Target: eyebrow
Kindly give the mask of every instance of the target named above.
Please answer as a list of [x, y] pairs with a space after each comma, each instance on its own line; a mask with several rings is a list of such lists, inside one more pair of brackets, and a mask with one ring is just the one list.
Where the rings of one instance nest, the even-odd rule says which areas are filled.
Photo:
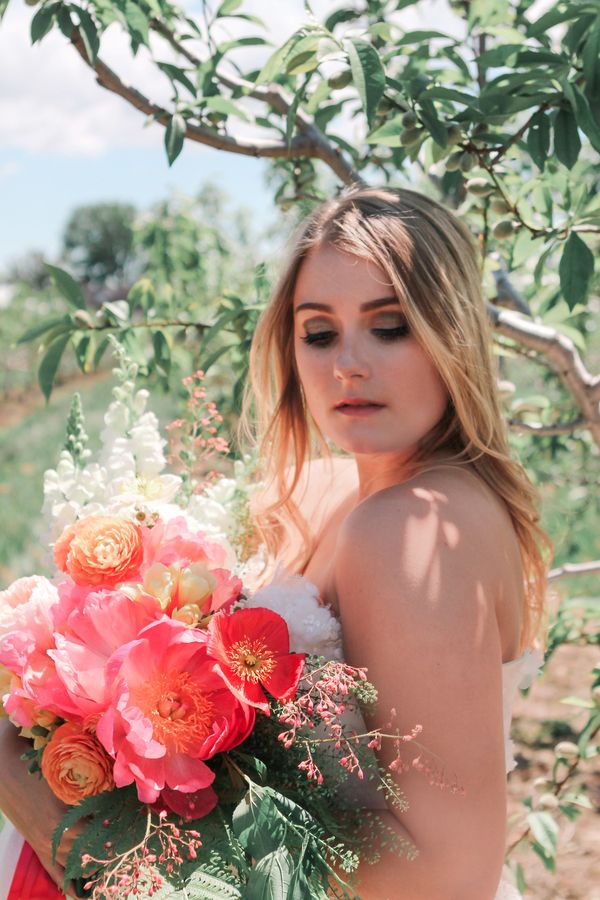
[[[391, 305], [400, 305], [397, 296], [391, 296], [368, 301], [360, 305], [360, 311], [365, 312], [370, 311]], [[297, 313], [303, 310], [313, 310], [329, 312], [333, 312], [333, 309], [330, 305], [311, 301], [307, 301], [298, 305], [294, 312]]]

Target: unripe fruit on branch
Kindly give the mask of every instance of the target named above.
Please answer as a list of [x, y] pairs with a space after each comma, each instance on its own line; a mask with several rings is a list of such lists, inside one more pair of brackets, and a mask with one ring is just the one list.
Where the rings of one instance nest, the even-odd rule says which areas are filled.
[[512, 236], [515, 229], [513, 220], [505, 219], [499, 221], [494, 227], [492, 232], [493, 236], [496, 240], [504, 240]]
[[454, 146], [459, 143], [462, 138], [463, 132], [459, 125], [453, 124], [447, 127], [447, 142], [449, 146]]
[[346, 69], [328, 78], [327, 83], [329, 87], [335, 90], [342, 89], [352, 82], [352, 73], [350, 69]]
[[462, 155], [462, 151], [458, 151], [451, 154], [447, 159], [445, 165], [447, 172], [453, 172], [458, 171], [460, 167], [460, 162]]
[[473, 168], [477, 161], [477, 157], [473, 154], [467, 151], [466, 151], [461, 154], [459, 166], [461, 170], [465, 173], [469, 171]]
[[409, 128], [401, 132], [400, 139], [403, 146], [409, 146], [417, 142], [423, 133], [423, 129], [419, 128]]
[[549, 793], [543, 793], [538, 799], [536, 804], [537, 808], [547, 810], [551, 810], [555, 809], [559, 806], [559, 802], [557, 797], [553, 794]]
[[412, 129], [416, 126], [418, 121], [416, 116], [413, 112], [409, 110], [403, 114], [401, 121], [403, 126], [407, 129]]
[[534, 790], [538, 793], [545, 794], [551, 792], [552, 788], [554, 787], [554, 783], [546, 778], [542, 777], [538, 777], [533, 781], [532, 786]]
[[480, 178], [471, 178], [466, 183], [466, 190], [478, 197], [486, 197], [496, 190], [495, 186], [484, 178], [478, 177]]
[[90, 314], [87, 310], [79, 309], [73, 313], [73, 318], [76, 323], [81, 324], [88, 328], [93, 328], [95, 327], [94, 323]]
[[509, 212], [510, 208], [506, 201], [501, 197], [499, 196], [492, 199], [490, 205], [492, 211], [498, 214], [503, 215]]
[[555, 746], [554, 751], [557, 758], [566, 760], [570, 762], [573, 762], [579, 759], [580, 753], [578, 746], [574, 743], [569, 741], [561, 741]]

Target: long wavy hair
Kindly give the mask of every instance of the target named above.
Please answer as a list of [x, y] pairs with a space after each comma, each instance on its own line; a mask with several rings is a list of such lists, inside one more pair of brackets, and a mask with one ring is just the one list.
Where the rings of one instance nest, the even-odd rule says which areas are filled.
[[444, 451], [454, 464], [463, 464], [474, 470], [506, 505], [516, 533], [521, 555], [525, 597], [520, 647], [528, 646], [539, 631], [544, 607], [548, 563], [553, 544], [539, 525], [538, 496], [522, 466], [510, 457], [505, 426], [497, 394], [497, 374], [491, 350], [491, 330], [483, 299], [477, 251], [468, 229], [442, 205], [412, 190], [359, 188], [323, 204], [306, 219], [293, 238], [278, 283], [258, 323], [250, 355], [250, 379], [242, 420], [242, 433], [254, 436], [266, 488], [264, 496], [272, 498], [255, 512], [257, 528], [272, 560], [297, 536], [301, 550], [291, 564], [301, 572], [315, 548], [293, 495], [307, 459], [330, 455], [325, 438], [309, 415], [295, 364], [294, 345], [293, 298], [299, 271], [308, 254], [324, 244], [375, 263], [383, 270], [394, 287], [412, 334], [428, 353], [448, 389], [449, 401], [440, 421], [421, 439], [410, 460], [409, 477], [426, 467], [432, 453]]

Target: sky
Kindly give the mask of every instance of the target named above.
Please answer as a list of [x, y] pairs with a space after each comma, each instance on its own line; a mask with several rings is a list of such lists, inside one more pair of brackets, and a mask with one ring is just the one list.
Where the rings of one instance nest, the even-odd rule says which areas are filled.
[[[31, 47], [28, 28], [35, 9], [18, 0], [10, 0], [0, 31], [0, 273], [13, 259], [22, 258], [31, 250], [41, 250], [50, 260], [58, 255], [63, 229], [72, 210], [79, 205], [111, 201], [130, 202], [143, 211], [175, 190], [192, 195], [207, 181], [222, 186], [235, 204], [249, 207], [259, 227], [266, 225], [274, 215], [272, 197], [264, 182], [264, 161], [227, 153], [189, 142], [170, 169], [163, 146], [163, 128], [155, 123], [148, 125], [143, 115], [116, 96], [96, 85], [93, 74], [59, 31], [52, 32], [40, 43]], [[143, 48], [133, 59], [126, 37], [113, 25], [102, 39], [101, 57], [126, 81], [138, 86], [155, 101], [168, 103], [170, 95], [168, 81], [150, 62]], [[246, 0], [243, 8], [265, 18], [275, 41], [282, 41], [305, 20], [303, 0]], [[407, 28], [424, 27], [451, 30], [453, 18], [444, 0], [425, 0], [404, 14]], [[313, 0], [312, 7], [317, 18], [342, 4], [324, 0]], [[249, 48], [243, 61], [251, 64], [264, 58], [265, 48]], [[254, 26], [229, 20], [231, 35], [238, 26], [247, 30]], [[200, 5], [194, 0], [181, 2], [192, 14]], [[168, 61], [168, 50], [163, 44], [158, 58]]]

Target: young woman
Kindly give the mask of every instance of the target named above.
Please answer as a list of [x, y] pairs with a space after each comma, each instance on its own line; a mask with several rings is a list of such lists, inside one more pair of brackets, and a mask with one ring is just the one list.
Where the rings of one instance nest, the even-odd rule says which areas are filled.
[[[464, 789], [461, 795], [433, 787], [416, 771], [401, 775], [400, 785], [411, 805], [407, 813], [380, 810], [390, 826], [419, 849], [414, 861], [383, 851], [379, 863], [359, 868], [357, 892], [363, 900], [496, 900], [519, 896], [501, 880], [505, 833], [505, 775], [512, 762], [508, 734], [512, 696], [533, 662], [530, 652], [542, 612], [546, 569], [541, 549], [549, 543], [539, 528], [533, 490], [522, 468], [510, 459], [497, 398], [488, 327], [475, 252], [468, 231], [440, 205], [411, 191], [365, 189], [354, 191], [319, 208], [300, 230], [279, 284], [259, 324], [252, 352], [254, 398], [267, 484], [259, 525], [273, 563], [282, 563], [318, 588], [321, 603], [329, 605], [342, 623], [344, 657], [351, 663], [366, 667], [379, 692], [379, 725], [396, 709], [400, 729], [422, 724], [424, 744], [443, 763], [446, 777]], [[29, 790], [17, 740], [10, 726], [0, 729], [0, 752], [4, 765], [22, 778], [0, 779], [0, 805], [31, 842], [50, 873], [59, 881], [65, 847], [54, 867], [50, 860], [50, 835], [62, 812], [55, 798]], [[390, 748], [383, 747], [381, 763], [391, 762]], [[330, 445], [346, 453], [345, 458], [330, 454]]]
[[[253, 395], [268, 489], [258, 520], [271, 557], [314, 584], [342, 623], [344, 658], [367, 669], [379, 692], [377, 726], [383, 724], [395, 708], [400, 729], [422, 724], [424, 744], [443, 762], [446, 775], [464, 789], [461, 796], [431, 787], [427, 779], [413, 770], [399, 778], [411, 808], [405, 813], [382, 811], [390, 826], [419, 849], [414, 862], [383, 851], [379, 863], [359, 868], [357, 892], [364, 900], [480, 900], [519, 895], [501, 880], [506, 822], [505, 775], [513, 763], [507, 736], [513, 694], [533, 664], [531, 652], [544, 601], [546, 537], [539, 528], [532, 487], [520, 465], [510, 459], [497, 397], [490, 336], [476, 254], [468, 230], [438, 203], [409, 190], [359, 189], [322, 206], [302, 225], [276, 290], [259, 323], [252, 352]], [[394, 750], [383, 746], [381, 761], [389, 764]], [[331, 445], [349, 456], [332, 457]]]

